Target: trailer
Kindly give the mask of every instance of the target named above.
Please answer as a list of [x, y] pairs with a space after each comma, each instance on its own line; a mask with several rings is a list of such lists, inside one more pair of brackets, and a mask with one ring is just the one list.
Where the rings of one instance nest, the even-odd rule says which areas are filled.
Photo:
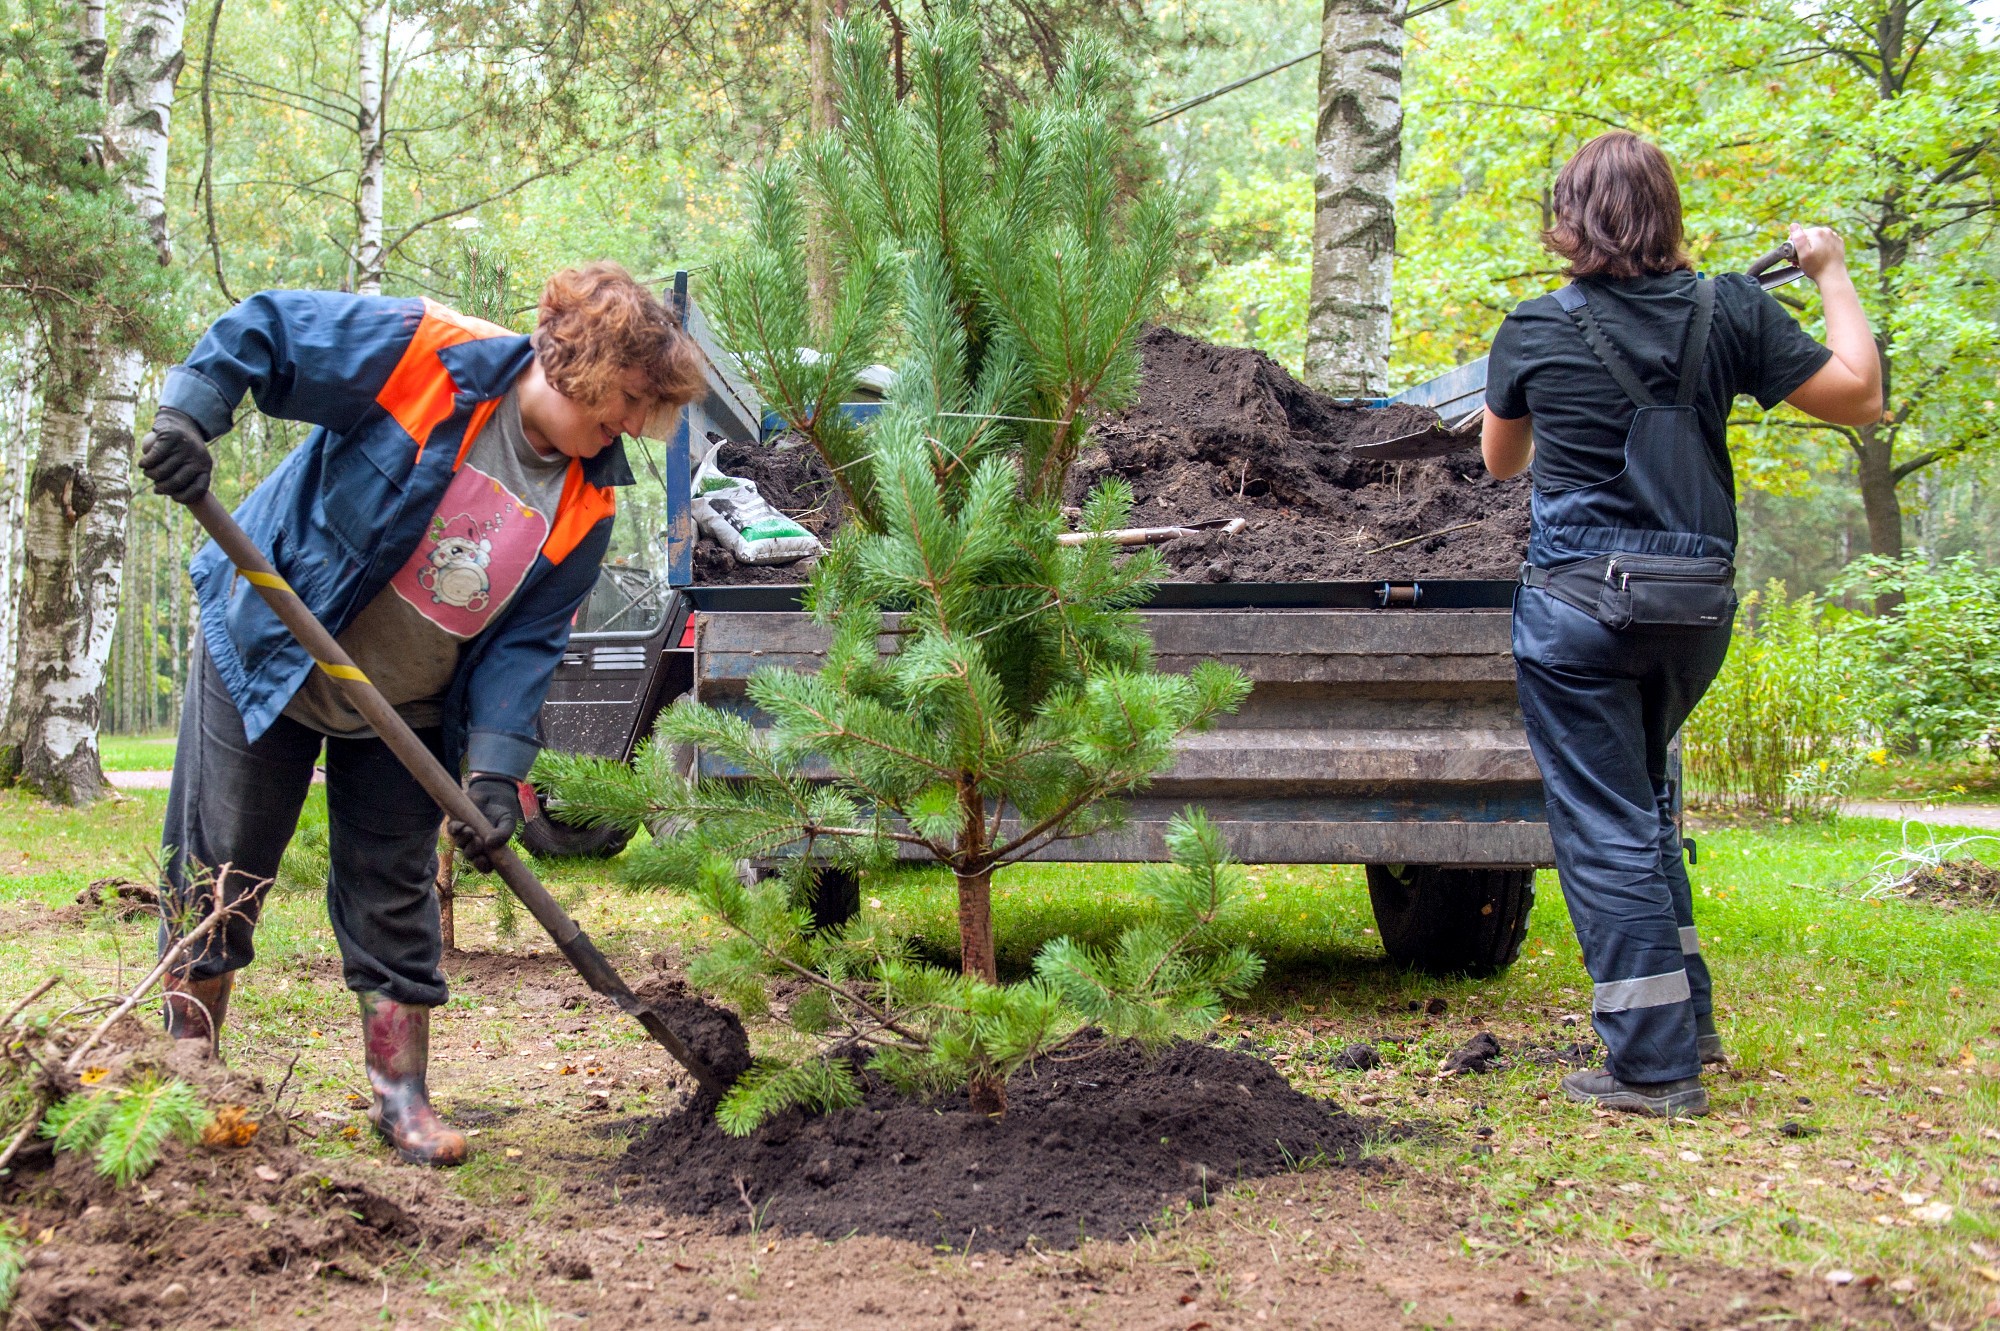
[[[1253, 686], [1242, 707], [1206, 733], [1183, 738], [1171, 766], [1128, 803], [1129, 818], [1118, 831], [1061, 843], [1043, 856], [1069, 862], [1145, 862], [1163, 859], [1167, 818], [1190, 802], [1204, 806], [1241, 862], [1363, 865], [1382, 944], [1395, 962], [1440, 973], [1492, 974], [1517, 958], [1533, 902], [1534, 871], [1553, 862], [1541, 781], [1523, 730], [1510, 647], [1512, 582], [1446, 581], [1365, 583], [1163, 584], [1141, 613], [1163, 671], [1215, 659], [1243, 670]], [[629, 760], [662, 708], [682, 697], [757, 717], [745, 691], [751, 672], [764, 667], [816, 670], [829, 635], [799, 609], [800, 586], [692, 586], [692, 529], [682, 504], [648, 567], [608, 565], [582, 612], [541, 714], [548, 747]], [[692, 440], [759, 437], [763, 413], [742, 383], [716, 367], [707, 397], [689, 410], [661, 474], [684, 498]], [[617, 830], [576, 828], [539, 802], [521, 835], [534, 854], [615, 854], [625, 842]], [[858, 905], [857, 885], [823, 874], [814, 914], [838, 920]], [[1462, 401], [1470, 366], [1411, 392], [1404, 400]], [[706, 777], [732, 776], [711, 754], [683, 753], [684, 770]], [[691, 302], [690, 325], [707, 340]]]

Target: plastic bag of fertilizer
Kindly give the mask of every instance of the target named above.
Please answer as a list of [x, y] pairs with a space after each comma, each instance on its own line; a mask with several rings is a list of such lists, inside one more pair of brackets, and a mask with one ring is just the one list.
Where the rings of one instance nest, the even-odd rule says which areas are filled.
[[742, 563], [759, 565], [782, 564], [820, 553], [823, 547], [815, 536], [766, 502], [753, 481], [724, 474], [715, 466], [713, 450], [694, 474], [691, 509], [701, 529], [731, 552]]

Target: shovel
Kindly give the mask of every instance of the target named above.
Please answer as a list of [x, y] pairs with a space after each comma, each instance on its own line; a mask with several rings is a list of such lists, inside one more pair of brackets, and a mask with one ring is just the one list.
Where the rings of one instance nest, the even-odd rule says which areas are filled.
[[1746, 274], [1755, 279], [1763, 290], [1768, 291], [1806, 277], [1804, 271], [1793, 262], [1797, 257], [1795, 248], [1791, 241], [1787, 240], [1753, 262], [1746, 270]]
[[[450, 818], [489, 835], [493, 829], [478, 808], [261, 553], [211, 492], [189, 505], [191, 513], [323, 671], [338, 682], [347, 699]], [[611, 999], [694, 1077], [703, 1090], [720, 1099], [728, 1088], [653, 1008], [640, 1001], [599, 950], [508, 844], [491, 854], [498, 875], [547, 932], [567, 960], [594, 991]]]

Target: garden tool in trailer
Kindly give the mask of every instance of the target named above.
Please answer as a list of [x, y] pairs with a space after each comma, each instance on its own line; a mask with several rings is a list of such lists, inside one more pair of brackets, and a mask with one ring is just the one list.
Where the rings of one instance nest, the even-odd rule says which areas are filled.
[[[451, 819], [468, 825], [484, 839], [494, 836], [491, 822], [362, 672], [211, 493], [206, 493], [189, 505], [191, 513], [321, 669], [338, 682], [348, 701]], [[688, 1046], [658, 1012], [640, 1000], [592, 942], [509, 845], [502, 844], [490, 853], [495, 871], [551, 937], [562, 954], [594, 991], [610, 998], [691, 1073], [705, 1092], [719, 1098], [728, 1087]]]

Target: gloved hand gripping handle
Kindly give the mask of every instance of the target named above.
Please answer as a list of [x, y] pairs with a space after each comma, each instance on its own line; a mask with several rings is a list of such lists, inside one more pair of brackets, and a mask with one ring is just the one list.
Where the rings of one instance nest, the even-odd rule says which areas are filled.
[[[484, 836], [494, 830], [482, 812], [344, 651], [211, 493], [203, 493], [188, 506], [192, 514], [322, 670], [337, 681], [348, 701], [446, 813]], [[704, 1091], [719, 1098], [728, 1088], [651, 1007], [640, 1001], [588, 937], [508, 844], [490, 852], [495, 871], [549, 935], [561, 952], [593, 990], [612, 999], [693, 1075]]]

